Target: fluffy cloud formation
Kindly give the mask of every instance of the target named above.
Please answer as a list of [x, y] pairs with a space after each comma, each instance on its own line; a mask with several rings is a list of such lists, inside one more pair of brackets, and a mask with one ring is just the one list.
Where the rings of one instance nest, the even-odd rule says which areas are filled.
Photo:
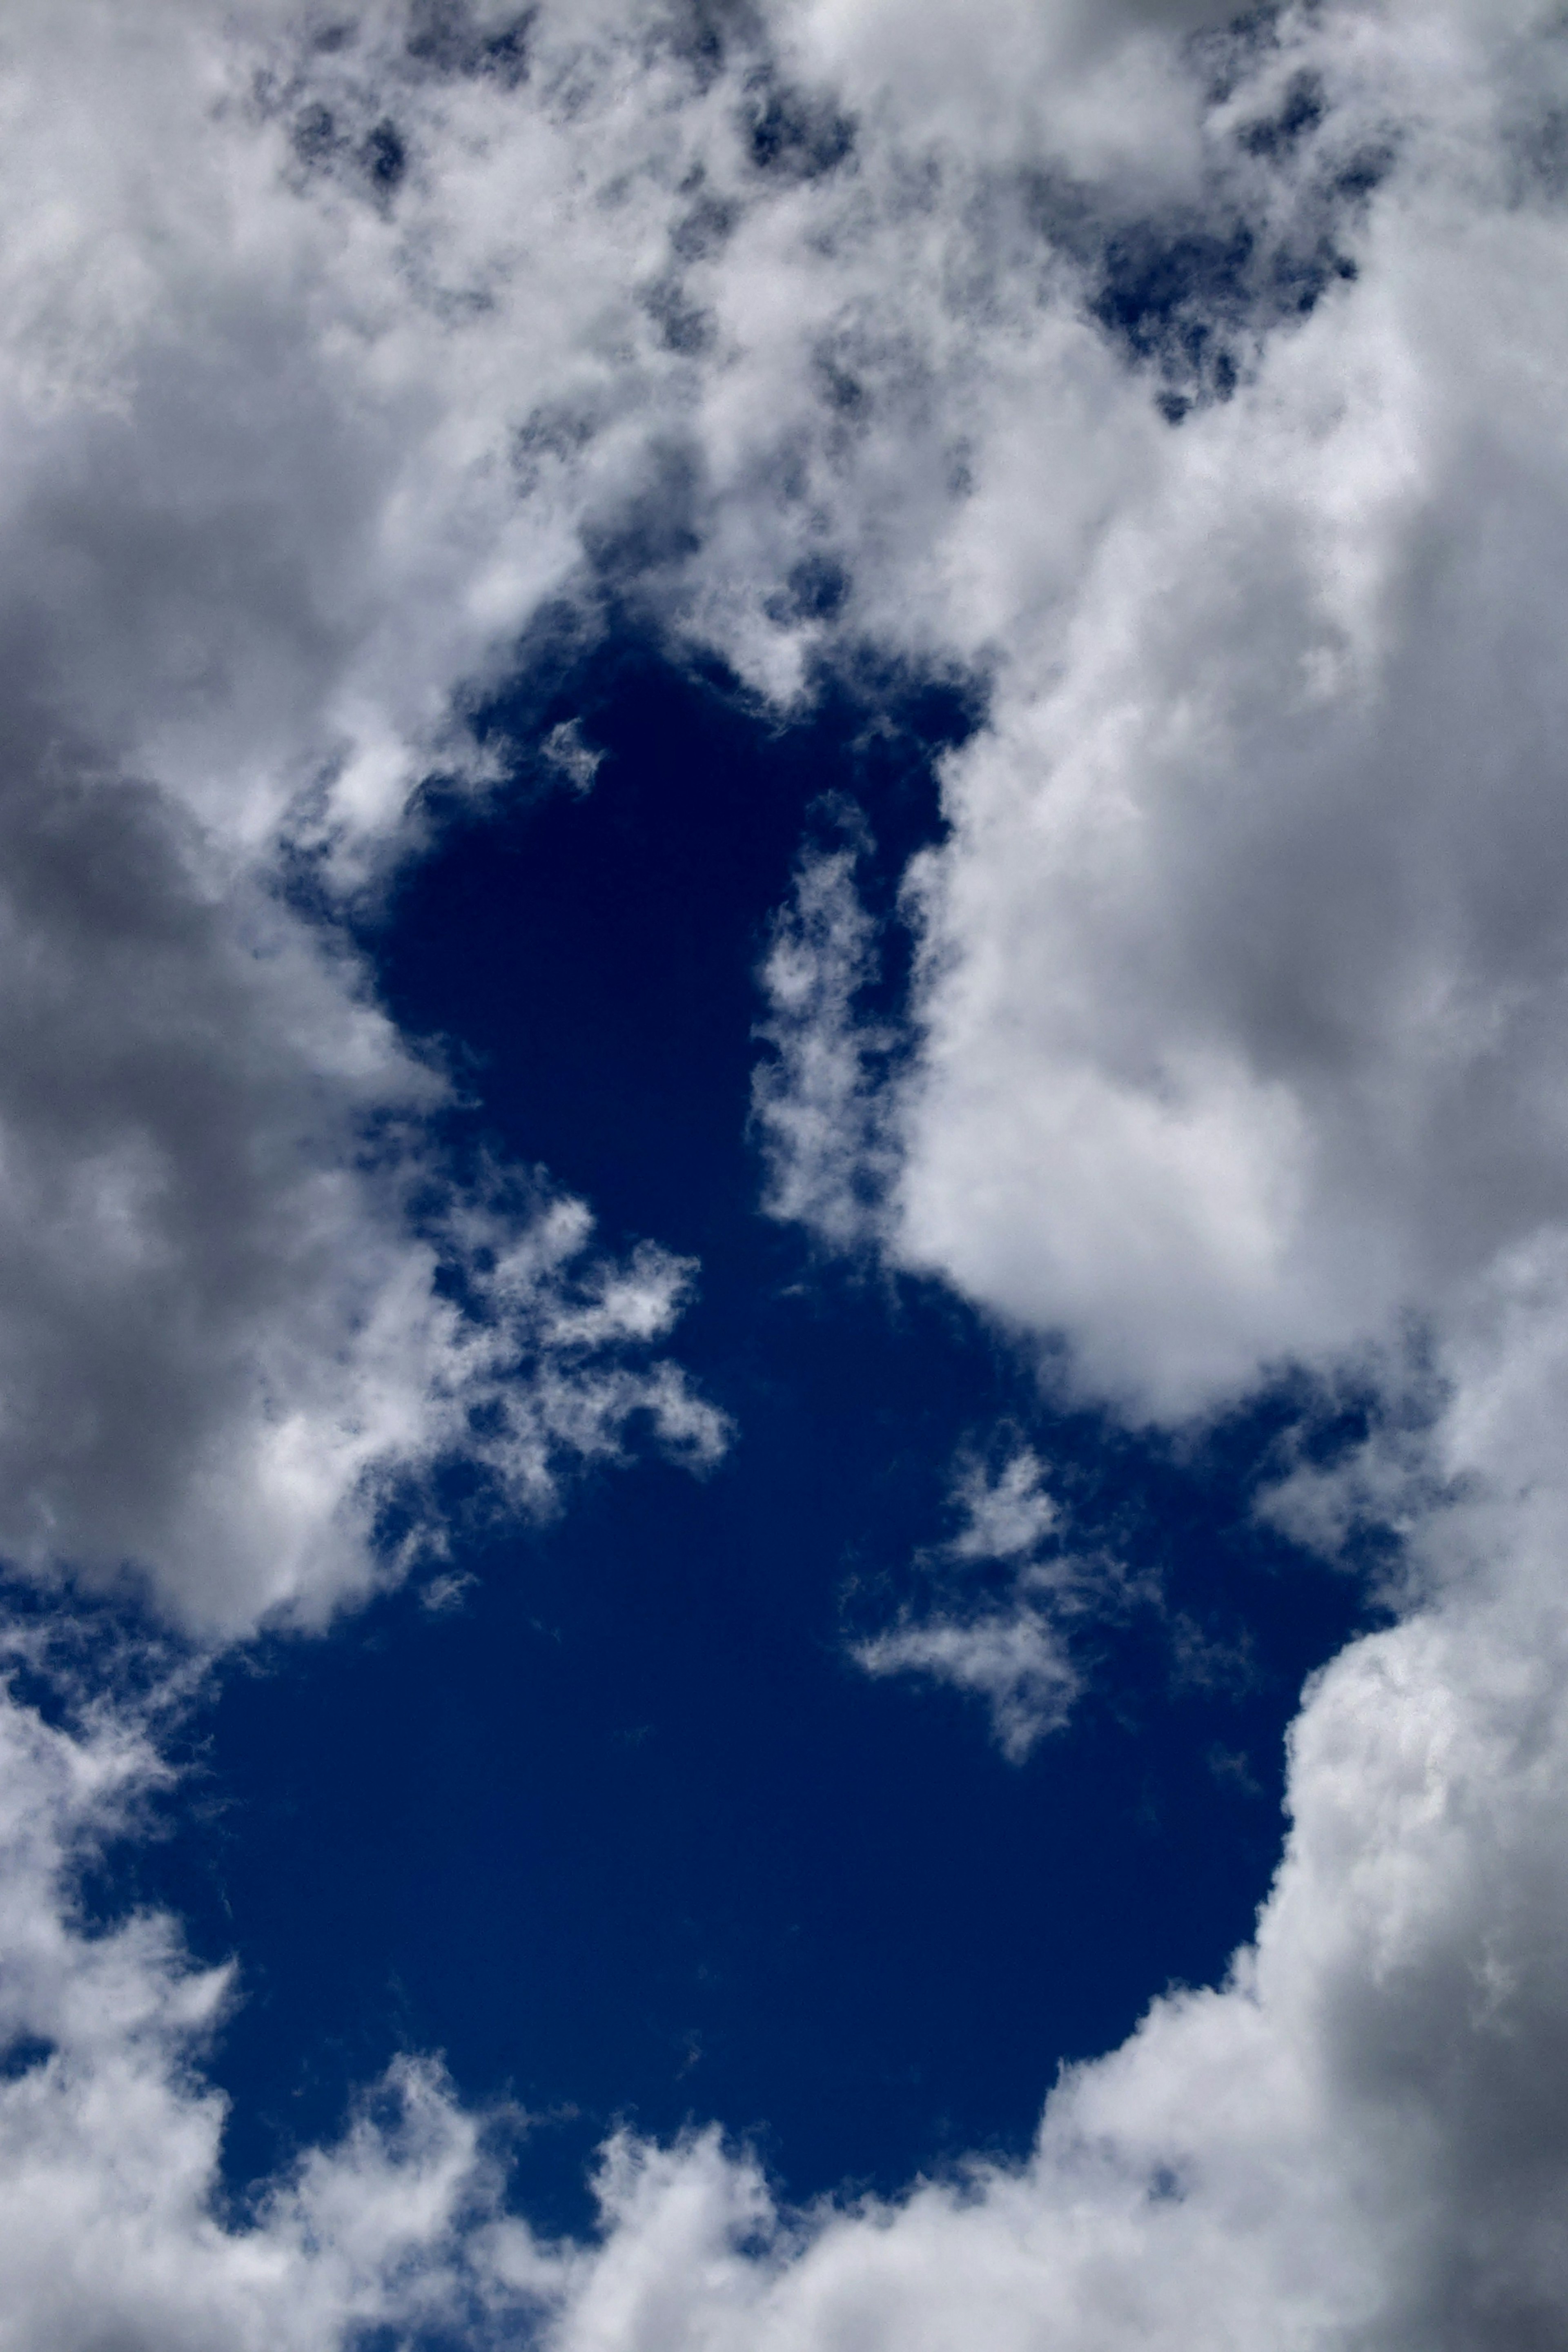
[[[873, 1084], [853, 1011], [869, 943], [844, 858], [808, 866], [769, 963], [778, 1070], [758, 1097], [776, 1208], [939, 1275], [1129, 1414], [1180, 1423], [1298, 1363], [1384, 1381], [1392, 1409], [1360, 1455], [1289, 1478], [1271, 1507], [1331, 1546], [1362, 1512], [1404, 1530], [1404, 1614], [1319, 1679], [1293, 1734], [1290, 1843], [1257, 1936], [1225, 1988], [1163, 1999], [1129, 2045], [1059, 2085], [1027, 2167], [921, 2187], [899, 2206], [777, 2217], [758, 2172], [718, 2143], [610, 2152], [600, 2244], [548, 2250], [500, 2210], [479, 2127], [423, 2070], [240, 2222], [214, 2203], [219, 2114], [198, 2063], [224, 1991], [157, 1919], [90, 1929], [72, 1906], [72, 1866], [150, 1759], [144, 1735], [106, 1708], [68, 1732], [5, 1710], [5, 2347], [342, 2345], [359, 2329], [541, 2332], [562, 2352], [864, 2345], [1516, 2352], [1564, 2334], [1564, 1479], [1562, 698], [1564, 42], [1549, 12], [1517, 0], [1286, 7], [1228, 31], [1194, 7], [652, 8], [114, 9], [78, 1], [14, 15], [5, 37], [0, 517], [6, 537], [0, 984], [14, 1046], [0, 1089], [0, 1540], [42, 1572], [142, 1562], [186, 1622], [222, 1633], [281, 1607], [308, 1622], [368, 1582], [387, 1486], [457, 1446], [529, 1494], [560, 1447], [603, 1452], [639, 1406], [700, 1456], [720, 1433], [673, 1373], [647, 1366], [688, 1275], [657, 1252], [596, 1267], [579, 1206], [418, 1205], [428, 1074], [368, 1002], [357, 966], [276, 887], [304, 856], [327, 898], [365, 890], [410, 844], [409, 792], [435, 766], [484, 792], [498, 771], [464, 723], [545, 607], [633, 606], [785, 708], [844, 645], [987, 676], [991, 722], [946, 770], [951, 833], [910, 877], [921, 947], [909, 1066]], [[1003, 1705], [1033, 1669], [949, 1647], [942, 1664]], [[1415, 1322], [1426, 1386], [1403, 1398], [1400, 1345]]]
[[953, 841], [925, 869], [925, 1060], [910, 1100], [901, 1245], [946, 1269], [1007, 1318], [1070, 1334], [1078, 1380], [1137, 1409], [1173, 1418], [1244, 1391], [1269, 1361], [1331, 1361], [1392, 1331], [1402, 1311], [1443, 1313], [1474, 1276], [1563, 1217], [1558, 1005], [1565, 971], [1556, 751], [1563, 688], [1549, 615], [1558, 593], [1561, 350], [1542, 296], [1561, 268], [1562, 220], [1512, 188], [1472, 210], [1442, 187], [1391, 195], [1365, 236], [1363, 280], [1271, 351], [1255, 384], [1183, 426], [1152, 499], [1132, 499], [1107, 530], [1068, 624], [1060, 676], [1010, 697], [998, 730], [952, 767]]
[[[970, 409], [966, 502], [943, 513], [917, 590], [876, 619], [917, 644], [940, 597], [943, 641], [992, 671], [992, 725], [946, 765], [950, 838], [910, 876], [924, 966], [914, 1009], [920, 1051], [892, 1121], [904, 1157], [884, 1231], [896, 1255], [946, 1275], [1015, 1328], [1066, 1334], [1076, 1385], [1138, 1413], [1175, 1420], [1238, 1396], [1270, 1365], [1333, 1364], [1430, 1311], [1563, 1213], [1555, 1005], [1564, 967], [1557, 874], [1564, 840], [1553, 777], [1561, 684], [1552, 630], [1561, 544], [1561, 342], [1548, 293], [1563, 268], [1552, 105], [1565, 63], [1556, 37], [1432, 8], [1405, 23], [1355, 9], [1285, 16], [1211, 114], [1208, 202], [1158, 249], [1145, 227], [1142, 291], [1080, 279], [1104, 323], [1123, 329], [1184, 421], [1165, 431], [1143, 382], [1100, 380], [1047, 292], [1036, 326], [994, 322], [993, 388]], [[1234, 174], [1268, 158], [1272, 181], [1247, 237], [1300, 312], [1285, 327], [1218, 249]], [[805, 1150], [820, 1152], [803, 1075], [795, 1179], [826, 1232], [842, 1227], [846, 1171], [815, 1211]], [[1340, 263], [1311, 275], [1300, 246], [1330, 181], [1341, 190]], [[856, 1034], [823, 962], [820, 1071], [847, 1070]], [[1003, 404], [1009, 360], [1034, 404]], [[1161, 307], [1158, 272], [1185, 287]]]
[[[437, 764], [483, 786], [490, 771], [454, 709], [581, 551], [540, 497], [524, 512], [504, 485], [526, 410], [499, 404], [472, 341], [438, 331], [440, 289], [416, 284], [365, 178], [349, 185], [268, 79], [269, 57], [320, 47], [271, 11], [243, 26], [193, 5], [137, 24], [90, 6], [13, 19], [3, 76], [8, 238], [0, 358], [4, 794], [0, 981], [9, 1045], [0, 1094], [0, 1552], [37, 1575], [142, 1576], [159, 1606], [204, 1636], [241, 1633], [265, 1615], [310, 1624], [404, 1567], [426, 1538], [419, 1487], [446, 1454], [479, 1459], [512, 1500], [543, 1503], [567, 1454], [613, 1454], [634, 1412], [692, 1459], [714, 1457], [722, 1423], [649, 1349], [668, 1329], [691, 1270], [647, 1249], [624, 1270], [593, 1260], [579, 1203], [447, 1202], [421, 1128], [444, 1089], [375, 1008], [354, 953], [282, 892], [289, 860], [308, 860], [325, 898], [367, 889], [406, 842], [410, 791]], [[517, 318], [489, 368], [510, 370]]]

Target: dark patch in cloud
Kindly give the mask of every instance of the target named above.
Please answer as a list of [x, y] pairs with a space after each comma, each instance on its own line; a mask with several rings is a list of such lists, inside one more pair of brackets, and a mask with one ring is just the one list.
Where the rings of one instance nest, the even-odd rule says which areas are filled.
[[1248, 277], [1257, 245], [1252, 230], [1239, 222], [1226, 235], [1198, 229], [1173, 236], [1162, 226], [1148, 222], [1112, 236], [1104, 249], [1102, 283], [1089, 308], [1096, 320], [1139, 362], [1152, 362], [1184, 392], [1163, 394], [1167, 412], [1188, 404], [1184, 391], [1189, 385], [1225, 399], [1234, 391], [1237, 368], [1226, 330], [1247, 306]]
[[491, 77], [509, 89], [517, 87], [529, 77], [529, 37], [538, 13], [536, 7], [522, 8], [498, 27], [486, 28], [478, 24], [470, 0], [415, 0], [406, 47], [409, 58], [437, 73], [468, 78]]
[[[1099, 260], [1099, 284], [1089, 301], [1089, 313], [1136, 364], [1151, 369], [1160, 378], [1159, 404], [1173, 423], [1201, 401], [1231, 398], [1261, 337], [1282, 325], [1309, 317], [1331, 285], [1355, 278], [1356, 265], [1325, 228], [1309, 240], [1272, 242], [1244, 216], [1216, 224], [1139, 222], [1119, 229], [1107, 239]], [[1364, 160], [1336, 181], [1336, 192], [1348, 201], [1359, 200], [1370, 184], [1371, 162]]]
[[0, 2050], [0, 2082], [16, 2082], [27, 2074], [42, 2068], [55, 2053], [56, 2045], [52, 2041], [30, 2032], [22, 2032]]
[[731, 52], [733, 46], [755, 44], [760, 35], [755, 13], [741, 0], [678, 0], [659, 30], [662, 46], [684, 65], [700, 92], [709, 89], [731, 61]]
[[604, 586], [625, 593], [647, 587], [658, 575], [669, 573], [696, 555], [702, 542], [698, 522], [700, 479], [696, 457], [689, 447], [668, 442], [653, 452], [649, 478], [641, 492], [627, 501], [610, 520], [584, 524], [583, 539], [590, 562]]
[[814, 553], [803, 559], [791, 569], [784, 589], [769, 600], [764, 609], [780, 626], [805, 621], [827, 621], [838, 615], [850, 592], [850, 577], [840, 562], [826, 553]]
[[1255, 363], [1266, 336], [1309, 317], [1331, 288], [1358, 275], [1350, 236], [1395, 159], [1393, 142], [1334, 110], [1322, 75], [1308, 68], [1281, 79], [1276, 10], [1265, 7], [1199, 42], [1211, 66], [1207, 96], [1212, 110], [1243, 108], [1250, 83], [1268, 81], [1252, 113], [1212, 131], [1205, 191], [1185, 205], [1146, 215], [1107, 211], [1103, 194], [1054, 173], [1037, 176], [1025, 199], [1038, 229], [1083, 271], [1088, 312], [1131, 362], [1154, 378], [1153, 397], [1169, 422], [1179, 423], [1194, 406], [1229, 399]]
[[824, 348], [818, 351], [814, 359], [814, 375], [826, 404], [845, 418], [858, 418], [867, 408], [868, 397], [863, 380], [831, 350]]
[[687, 263], [705, 258], [720, 252], [732, 232], [740, 216], [740, 209], [732, 201], [718, 196], [700, 184], [697, 194], [687, 214], [674, 226], [669, 242], [678, 260]]
[[543, 404], [533, 410], [511, 436], [510, 457], [520, 493], [529, 495], [537, 488], [547, 462], [564, 464], [581, 454], [594, 439], [598, 428], [596, 419], [583, 409], [561, 402]]
[[819, 178], [836, 170], [854, 153], [856, 121], [826, 100], [776, 80], [765, 69], [755, 76], [747, 92], [743, 116], [749, 157], [756, 169], [779, 178], [802, 181]]
[[684, 357], [698, 358], [712, 347], [716, 331], [712, 312], [691, 301], [679, 279], [666, 278], [647, 289], [643, 297], [644, 307], [657, 328], [662, 348]]
[[289, 134], [296, 159], [308, 169], [322, 167], [330, 163], [342, 145], [335, 118], [329, 107], [318, 102], [305, 107], [295, 119]]
[[330, 107], [320, 101], [304, 106], [294, 119], [289, 138], [295, 157], [307, 173], [340, 173], [352, 184], [358, 183], [380, 206], [388, 206], [405, 180], [408, 167], [408, 147], [404, 134], [389, 116], [381, 116], [357, 141]]
[[405, 142], [395, 123], [384, 118], [373, 126], [358, 152], [362, 168], [379, 192], [387, 195], [392, 194], [403, 180], [407, 167], [407, 153]]
[[1238, 142], [1248, 154], [1273, 159], [1294, 150], [1305, 134], [1318, 128], [1324, 117], [1325, 98], [1321, 78], [1305, 71], [1295, 77], [1276, 113], [1249, 123], [1237, 133]]

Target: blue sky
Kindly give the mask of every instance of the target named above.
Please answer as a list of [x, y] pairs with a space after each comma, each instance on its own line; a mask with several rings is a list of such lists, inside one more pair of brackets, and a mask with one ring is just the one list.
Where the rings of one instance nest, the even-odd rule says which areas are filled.
[[69, 5], [20, 9], [0, 60], [9, 246], [0, 263], [0, 2351], [701, 2352], [1519, 2352], [1563, 2338], [1568, 1759], [1563, 731], [1568, 40], [1535, 0], [1287, 0], [1238, 16], [1205, 0], [542, 0]]

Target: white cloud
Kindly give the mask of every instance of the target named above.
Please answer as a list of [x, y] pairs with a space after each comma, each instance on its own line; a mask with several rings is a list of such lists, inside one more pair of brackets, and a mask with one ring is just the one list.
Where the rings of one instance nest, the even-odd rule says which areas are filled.
[[984, 1698], [989, 1706], [993, 1735], [1009, 1762], [1022, 1763], [1042, 1738], [1065, 1726], [1082, 1685], [1062, 1634], [1047, 1618], [1027, 1603], [1022, 1589], [1010, 1595], [1006, 1603], [955, 1615], [933, 1612], [906, 1619], [852, 1645], [854, 1661], [868, 1675], [914, 1674]]
[[1149, 490], [1130, 495], [1101, 539], [1059, 637], [1010, 647], [994, 729], [949, 764], [952, 842], [927, 860], [923, 1061], [907, 1098], [904, 1246], [1016, 1325], [1066, 1332], [1079, 1385], [1145, 1412], [1175, 1418], [1246, 1390], [1270, 1363], [1336, 1360], [1444, 1304], [1487, 1265], [1563, 1215], [1556, 1004], [1565, 970], [1556, 876], [1566, 843], [1552, 775], [1562, 679], [1548, 616], [1559, 593], [1562, 344], [1545, 289], [1563, 269], [1555, 200], [1519, 199], [1497, 152], [1477, 142], [1456, 166], [1436, 137], [1375, 205], [1360, 245], [1361, 276], [1269, 350], [1232, 401], [1188, 418]]
[[768, 1172], [763, 1204], [768, 1215], [805, 1225], [842, 1250], [876, 1237], [882, 1222], [882, 1193], [898, 1163], [884, 1137], [886, 1063], [897, 1034], [869, 1021], [859, 1000], [878, 974], [876, 928], [858, 898], [855, 871], [867, 845], [863, 817], [854, 809], [835, 812], [847, 836], [837, 846], [812, 845], [797, 860], [792, 900], [777, 918], [759, 978], [769, 1011], [757, 1034], [773, 1051], [752, 1076], [752, 1117]]
[[993, 1478], [984, 1460], [972, 1459], [963, 1465], [958, 1480], [955, 1498], [963, 1508], [964, 1523], [947, 1549], [959, 1560], [1013, 1560], [1033, 1550], [1057, 1529], [1061, 1514], [1046, 1487], [1044, 1466], [1034, 1448], [1023, 1444], [1011, 1452]]
[[[1060, 1528], [1060, 1510], [1046, 1489], [1044, 1467], [1032, 1447], [1016, 1444], [994, 1475], [984, 1458], [972, 1454], [960, 1464], [952, 1500], [963, 1520], [955, 1536], [917, 1562], [927, 1589], [920, 1602], [906, 1602], [893, 1623], [852, 1643], [849, 1654], [863, 1670], [878, 1677], [905, 1672], [985, 1699], [996, 1744], [1010, 1762], [1022, 1764], [1043, 1738], [1066, 1726], [1083, 1685], [1068, 1644], [1068, 1621], [1113, 1596], [1119, 1578], [1103, 1561], [1079, 1559], [1050, 1544]], [[973, 1589], [977, 1570], [1000, 1564], [1006, 1579]]]
[[1074, 0], [1031, 6], [1026, 0], [988, 0], [978, 9], [959, 8], [949, 0], [920, 0], [912, 9], [883, 0], [808, 0], [798, 9], [778, 11], [785, 48], [860, 107], [993, 163], [1034, 163], [1047, 154], [1058, 168], [1134, 184], [1144, 196], [1185, 194], [1201, 169], [1201, 83], [1182, 69], [1181, 37], [1226, 25], [1237, 13], [1227, 0], [1124, 0], [1124, 5]]

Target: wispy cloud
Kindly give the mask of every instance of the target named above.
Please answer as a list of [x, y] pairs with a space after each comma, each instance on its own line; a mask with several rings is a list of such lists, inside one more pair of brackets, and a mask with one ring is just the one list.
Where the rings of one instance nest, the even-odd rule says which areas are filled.
[[[1008, 1761], [1022, 1764], [1042, 1738], [1065, 1726], [1084, 1685], [1071, 1651], [1068, 1627], [1117, 1584], [1114, 1570], [1100, 1558], [1077, 1558], [1058, 1542], [1061, 1513], [1046, 1487], [1044, 1466], [1032, 1447], [1019, 1444], [1008, 1452], [994, 1474], [984, 1459], [973, 1456], [961, 1464], [951, 1500], [962, 1522], [955, 1536], [919, 1562], [923, 1597], [904, 1606], [894, 1623], [852, 1643], [850, 1655], [873, 1676], [910, 1673], [982, 1697], [988, 1706], [994, 1737]], [[975, 1591], [976, 1571], [999, 1566], [1004, 1575], [987, 1578]]]
[[807, 845], [797, 861], [791, 901], [778, 913], [759, 977], [769, 1012], [756, 1034], [773, 1050], [752, 1076], [752, 1118], [767, 1171], [762, 1206], [771, 1217], [801, 1223], [831, 1246], [844, 1251], [877, 1239], [882, 1230], [885, 1196], [896, 1167], [887, 1089], [889, 1061], [899, 1042], [896, 1031], [871, 1017], [863, 998], [879, 970], [876, 924], [863, 905], [857, 885], [857, 866], [869, 844], [860, 812], [847, 806], [832, 810], [840, 839]]
[[1046, 1615], [1028, 1606], [1026, 1594], [1016, 1591], [1008, 1605], [959, 1617], [931, 1613], [909, 1619], [853, 1646], [855, 1662], [872, 1676], [913, 1673], [984, 1699], [997, 1744], [1010, 1763], [1023, 1763], [1041, 1738], [1066, 1724], [1081, 1685], [1063, 1635]]

